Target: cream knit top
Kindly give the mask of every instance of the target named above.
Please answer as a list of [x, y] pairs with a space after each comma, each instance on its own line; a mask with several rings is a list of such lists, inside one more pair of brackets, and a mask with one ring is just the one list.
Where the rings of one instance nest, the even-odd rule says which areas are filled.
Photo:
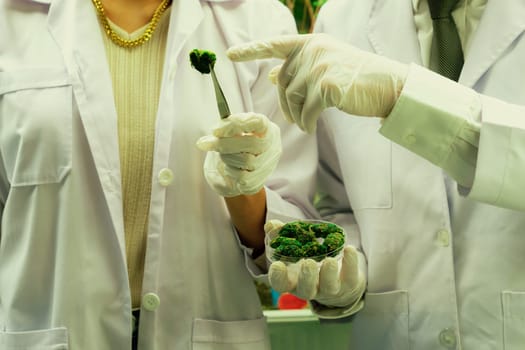
[[[140, 308], [142, 283], [145, 257], [152, 178], [152, 170], [156, 117], [159, 98], [170, 11], [169, 7], [162, 16], [154, 33], [150, 40], [144, 44], [131, 49], [121, 47], [112, 42], [103, 31], [103, 37], [113, 85], [113, 91], [118, 120], [118, 130], [125, 234], [127, 265], [133, 308]], [[132, 33], [127, 33], [110, 21], [113, 30], [123, 38], [134, 40], [146, 30], [147, 25]]]

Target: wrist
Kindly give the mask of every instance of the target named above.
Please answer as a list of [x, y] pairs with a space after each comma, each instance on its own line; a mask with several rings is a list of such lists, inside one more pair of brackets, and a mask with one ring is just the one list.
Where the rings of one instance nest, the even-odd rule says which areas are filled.
[[260, 191], [253, 195], [242, 195], [231, 197], [225, 197], [225, 201], [230, 214], [231, 220], [236, 229], [243, 244], [248, 247], [254, 249], [253, 257], [256, 252], [264, 251], [264, 224], [266, 216], [266, 193], [264, 187]]

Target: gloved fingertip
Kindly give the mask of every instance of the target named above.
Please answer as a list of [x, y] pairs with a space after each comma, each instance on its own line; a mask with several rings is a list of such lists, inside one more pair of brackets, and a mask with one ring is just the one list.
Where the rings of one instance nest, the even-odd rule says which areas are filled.
[[244, 44], [233, 46], [227, 49], [226, 54], [227, 57], [232, 61], [246, 61], [251, 59], [253, 49], [252, 48], [249, 44], [250, 43], [245, 43], [247, 44]]
[[358, 254], [356, 248], [348, 244], [344, 249], [343, 254], [342, 266], [341, 270], [343, 275], [356, 276], [358, 269]]
[[273, 289], [280, 293], [289, 292], [291, 289], [290, 282], [288, 278], [288, 273], [286, 265], [282, 262], [278, 261], [271, 264], [269, 268], [268, 275], [269, 282]]
[[263, 135], [267, 130], [270, 123], [269, 119], [265, 115], [257, 113], [252, 113], [242, 121], [241, 124], [245, 132], [253, 133], [259, 135]]
[[234, 61], [237, 61], [240, 57], [240, 55], [238, 51], [237, 47], [231, 47], [226, 50], [226, 55], [230, 60]]
[[278, 81], [278, 76], [280, 72], [282, 65], [278, 65], [271, 69], [268, 76], [270, 81], [275, 85], [277, 85]]
[[215, 146], [216, 146], [217, 138], [213, 136], [209, 135], [207, 135], [198, 139], [196, 143], [197, 148], [203, 151], [209, 151], [214, 150]]
[[338, 270], [338, 261], [336, 258], [332, 257], [328, 257], [324, 259], [321, 266], [321, 270], [330, 270], [330, 271], [334, 270]]
[[220, 120], [218, 125], [212, 130], [212, 135], [216, 138], [228, 137], [228, 135], [234, 134], [236, 131], [236, 124], [234, 123], [235, 115], [234, 113], [227, 118], [222, 119]]
[[357, 258], [357, 251], [354, 246], [350, 245], [346, 245], [343, 252], [344, 258], [346, 260], [354, 260], [354, 262]]
[[284, 224], [282, 221], [275, 219], [274, 219], [267, 221], [264, 225], [264, 231], [267, 233], [274, 231], [278, 229], [280, 230]]
[[251, 42], [242, 44], [235, 46], [230, 47], [226, 52], [228, 58], [233, 61], [247, 61], [257, 59], [268, 58], [272, 57], [272, 53], [271, 46], [267, 42], [263, 41], [255, 41]]
[[248, 112], [244, 113], [238, 113], [230, 115], [229, 117], [221, 121], [221, 125], [213, 130], [213, 135], [218, 138], [229, 137], [246, 134], [264, 134], [268, 127], [269, 119], [263, 114], [252, 112]]
[[273, 262], [270, 266], [269, 272], [273, 272], [275, 274], [281, 273], [285, 273], [287, 270], [286, 264], [280, 261]]

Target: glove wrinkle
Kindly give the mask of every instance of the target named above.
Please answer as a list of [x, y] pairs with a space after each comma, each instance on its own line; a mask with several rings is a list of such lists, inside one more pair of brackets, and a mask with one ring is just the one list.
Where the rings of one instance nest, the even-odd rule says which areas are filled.
[[196, 144], [198, 148], [207, 152], [204, 164], [205, 177], [209, 185], [220, 195], [224, 197], [230, 197], [242, 195], [254, 195], [262, 189], [267, 178], [274, 170], [278, 163], [282, 152], [280, 133], [279, 127], [262, 114], [252, 113], [231, 114], [228, 118], [220, 121], [217, 127], [213, 129], [212, 134], [201, 137]]

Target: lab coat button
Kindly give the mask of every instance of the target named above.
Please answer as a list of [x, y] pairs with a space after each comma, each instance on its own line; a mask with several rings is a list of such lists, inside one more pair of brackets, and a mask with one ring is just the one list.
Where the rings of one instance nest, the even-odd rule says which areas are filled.
[[439, 230], [436, 234], [436, 239], [438, 244], [443, 247], [448, 247], [450, 243], [450, 235], [448, 230], [442, 229], [443, 230]]
[[173, 180], [173, 171], [167, 168], [163, 168], [165, 169], [161, 169], [158, 175], [158, 180], [160, 184], [160, 185], [165, 187], [171, 184]]
[[442, 346], [449, 349], [454, 349], [456, 346], [456, 337], [455, 333], [452, 329], [446, 328], [439, 333], [439, 341]]
[[154, 293], [148, 293], [144, 295], [142, 301], [143, 308], [149, 311], [155, 311], [158, 307], [160, 304], [160, 298]]

